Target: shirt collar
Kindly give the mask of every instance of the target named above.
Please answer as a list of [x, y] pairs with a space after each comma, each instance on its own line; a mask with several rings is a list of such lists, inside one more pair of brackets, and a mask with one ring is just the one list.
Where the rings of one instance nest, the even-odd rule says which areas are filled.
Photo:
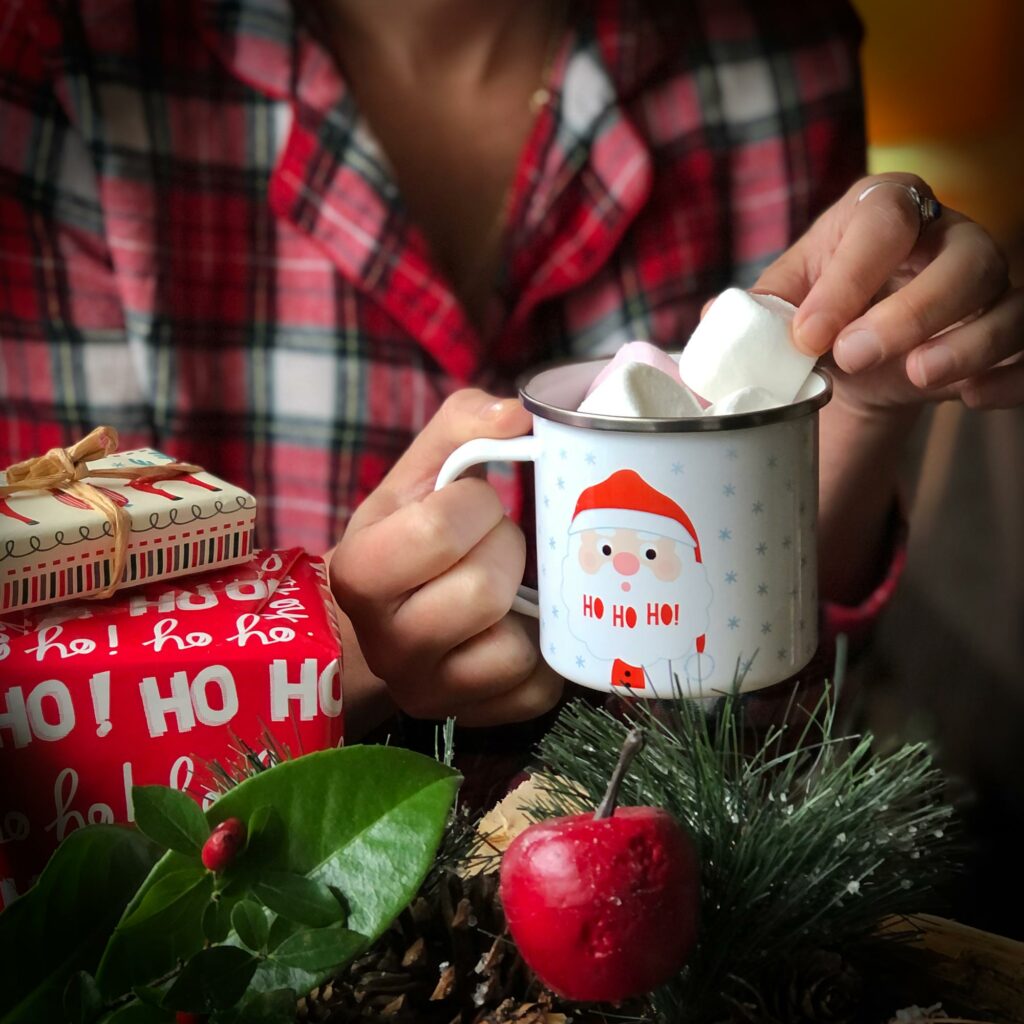
[[[292, 103], [292, 127], [270, 181], [269, 200], [275, 212], [317, 242], [344, 275], [373, 296], [455, 378], [470, 381], [479, 375], [485, 347], [448, 285], [430, 260], [427, 243], [406, 213], [385, 156], [360, 118], [353, 98], [329, 53], [308, 32], [289, 0], [195, 0], [203, 40], [230, 73], [265, 96]], [[568, 290], [593, 274], [607, 259], [649, 195], [652, 170], [649, 152], [625, 105], [652, 74], [666, 49], [641, 10], [642, 0], [593, 0], [571, 28], [551, 70], [550, 101], [538, 116], [513, 181], [507, 236], [508, 251], [503, 292], [515, 296], [491, 353], [500, 361], [521, 362], [525, 355], [523, 330], [537, 304]]]

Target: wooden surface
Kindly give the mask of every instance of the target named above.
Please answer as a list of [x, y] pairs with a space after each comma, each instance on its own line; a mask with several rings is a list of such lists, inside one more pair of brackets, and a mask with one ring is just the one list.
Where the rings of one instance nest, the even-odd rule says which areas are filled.
[[962, 1014], [958, 1019], [1006, 1024], [1024, 1023], [1024, 944], [938, 917], [923, 915], [910, 918], [894, 919], [886, 923], [885, 930], [906, 937], [906, 942], [892, 948], [892, 965], [907, 988], [907, 996], [919, 1005], [929, 1005], [940, 1000], [947, 1015]]

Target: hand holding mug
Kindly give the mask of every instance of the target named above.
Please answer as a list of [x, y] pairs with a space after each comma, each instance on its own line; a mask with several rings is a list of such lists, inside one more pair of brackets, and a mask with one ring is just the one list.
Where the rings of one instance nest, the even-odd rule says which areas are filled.
[[497, 494], [484, 480], [470, 476], [434, 493], [434, 483], [443, 461], [460, 445], [476, 437], [513, 438], [530, 430], [530, 417], [516, 400], [500, 401], [480, 391], [461, 391], [451, 396], [379, 486], [356, 511], [330, 563], [331, 586], [338, 603], [352, 621], [366, 662], [387, 684], [398, 707], [415, 717], [436, 718], [455, 714], [462, 725], [485, 725], [531, 719], [553, 707], [562, 692], [562, 680], [538, 655], [536, 622], [510, 612], [525, 565], [525, 543], [521, 531], [505, 514]]

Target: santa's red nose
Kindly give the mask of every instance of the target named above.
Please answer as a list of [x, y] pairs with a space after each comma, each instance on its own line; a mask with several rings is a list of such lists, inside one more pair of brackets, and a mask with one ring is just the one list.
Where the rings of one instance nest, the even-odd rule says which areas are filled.
[[638, 557], [632, 553], [626, 552], [619, 552], [612, 560], [613, 567], [621, 574], [629, 576], [634, 574], [638, 571], [640, 564]]

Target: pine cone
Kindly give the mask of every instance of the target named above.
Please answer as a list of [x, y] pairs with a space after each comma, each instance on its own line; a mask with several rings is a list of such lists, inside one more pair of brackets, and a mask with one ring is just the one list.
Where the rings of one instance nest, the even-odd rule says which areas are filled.
[[[373, 947], [335, 979], [300, 1001], [297, 1020], [332, 1024], [373, 1021], [407, 1024], [564, 1024], [572, 1009], [542, 987], [525, 965], [505, 931], [505, 921], [498, 897], [498, 874], [482, 874], [466, 879], [445, 871], [433, 892], [420, 895]], [[576, 1012], [573, 1019], [581, 1022], [587, 1015]]]
[[862, 987], [860, 975], [839, 953], [825, 950], [813, 950], [790, 958], [782, 975], [783, 983], [774, 992], [768, 1009], [781, 1024], [847, 1024], [852, 1021], [861, 1003]]

